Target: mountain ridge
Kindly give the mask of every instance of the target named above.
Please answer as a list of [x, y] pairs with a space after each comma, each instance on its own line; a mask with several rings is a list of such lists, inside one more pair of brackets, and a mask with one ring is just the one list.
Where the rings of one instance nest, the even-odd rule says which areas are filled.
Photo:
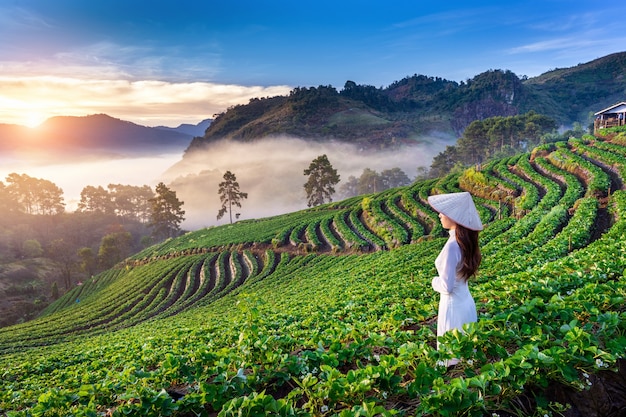
[[49, 118], [36, 128], [31, 128], [13, 124], [0, 124], [0, 150], [7, 153], [20, 152], [30, 152], [34, 154], [51, 158], [56, 158], [67, 156], [126, 154], [139, 155], [182, 151], [192, 138], [192, 135], [179, 131], [178, 128], [166, 129], [144, 126], [103, 114], [94, 114], [86, 116], [57, 116]]
[[205, 119], [196, 124], [183, 123], [176, 127], [156, 126], [157, 129], [168, 131], [173, 131], [192, 136], [194, 137], [204, 135], [205, 131], [210, 125], [213, 119]]
[[351, 143], [370, 148], [392, 148], [420, 142], [422, 137], [436, 131], [458, 137], [471, 122], [495, 116], [512, 116], [533, 110], [555, 119], [559, 125], [566, 127], [578, 122], [585, 126], [590, 123], [593, 113], [617, 101], [623, 101], [623, 93], [626, 89], [626, 52], [620, 52], [569, 68], [552, 70], [533, 78], [520, 77], [508, 70], [489, 70], [459, 83], [438, 77], [419, 75], [408, 76], [383, 88], [357, 84], [348, 80], [341, 91], [332, 86], [296, 87], [289, 95], [250, 100], [248, 104], [235, 106], [218, 115], [202, 137], [195, 137], [185, 153], [190, 154], [214, 142], [225, 140], [244, 142], [281, 135], [298, 137], [316, 141], [335, 140]]

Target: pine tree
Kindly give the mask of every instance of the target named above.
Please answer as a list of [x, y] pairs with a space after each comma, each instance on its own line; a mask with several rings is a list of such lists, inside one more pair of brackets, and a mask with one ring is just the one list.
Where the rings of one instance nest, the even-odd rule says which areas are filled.
[[[226, 171], [223, 177], [224, 181], [219, 184], [218, 192], [222, 206], [217, 215], [218, 220], [222, 218], [227, 211], [230, 217], [230, 222], [232, 225], [232, 209], [233, 205], [241, 208], [241, 200], [247, 198], [249, 194], [239, 191], [239, 184], [236, 179], [236, 177], [231, 171]], [[238, 218], [239, 214], [236, 215]]]
[[178, 200], [175, 191], [171, 190], [162, 182], [156, 186], [156, 197], [149, 199], [151, 210], [150, 221], [149, 226], [153, 228], [153, 235], [158, 239], [163, 239], [176, 236], [180, 230], [179, 224], [184, 220], [185, 211], [181, 209], [183, 202]]
[[340, 177], [329, 161], [325, 154], [318, 157], [312, 161], [308, 169], [304, 169], [304, 175], [308, 175], [308, 181], [303, 185], [306, 193], [309, 207], [316, 206], [325, 203], [327, 199], [329, 203], [332, 199], [332, 196], [335, 192], [334, 186], [339, 183]]

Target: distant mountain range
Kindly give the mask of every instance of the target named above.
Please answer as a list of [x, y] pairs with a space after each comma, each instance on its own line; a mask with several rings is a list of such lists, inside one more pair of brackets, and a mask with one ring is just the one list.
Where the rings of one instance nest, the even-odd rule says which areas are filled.
[[6, 154], [17, 153], [33, 155], [40, 157], [56, 158], [60, 156], [103, 155], [141, 155], [174, 152], [183, 152], [195, 135], [202, 135], [210, 123], [210, 119], [204, 120], [197, 125], [183, 124], [176, 128], [161, 127], [147, 127], [102, 114], [81, 117], [65, 116], [52, 117], [35, 129], [22, 126], [9, 124], [0, 124], [0, 151]]
[[252, 100], [246, 105], [234, 106], [218, 116], [202, 136], [194, 138], [185, 156], [216, 141], [230, 141], [249, 142], [263, 138], [287, 135], [317, 141], [331, 140], [353, 143], [362, 148], [383, 149], [418, 143], [435, 132], [457, 139], [472, 121], [495, 116], [510, 116], [533, 111], [552, 117], [560, 126], [569, 127], [577, 121], [587, 128], [595, 112], [626, 99], [626, 51], [609, 55], [571, 68], [555, 69], [533, 78], [520, 77], [508, 70], [490, 70], [460, 83], [439, 78], [420, 75], [409, 76], [383, 89], [347, 81], [340, 92], [332, 86], [296, 88], [287, 96], [279, 96]]
[[158, 129], [177, 132], [192, 136], [192, 137], [201, 136], [205, 134], [206, 129], [211, 125], [212, 119], [206, 119], [195, 125], [189, 124], [182, 124], [175, 128], [163, 126], [157, 126], [156, 128]]

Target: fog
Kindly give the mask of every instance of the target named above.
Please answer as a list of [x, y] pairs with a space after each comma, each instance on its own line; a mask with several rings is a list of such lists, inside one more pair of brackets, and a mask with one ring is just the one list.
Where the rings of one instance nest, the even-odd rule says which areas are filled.
[[161, 180], [177, 193], [177, 197], [184, 202], [185, 220], [180, 226], [186, 230], [195, 230], [203, 227], [229, 223], [228, 213], [218, 221], [216, 217], [220, 207], [218, 186], [227, 170], [235, 174], [241, 191], [248, 193], [248, 198], [242, 201], [242, 208], [233, 208], [233, 221], [237, 212], [240, 220], [265, 217], [308, 208], [303, 186], [308, 178], [302, 173], [315, 158], [325, 153], [342, 180], [335, 188], [337, 192], [333, 197], [334, 202], [340, 199], [339, 191], [342, 184], [351, 176], [359, 177], [366, 167], [379, 172], [396, 167], [401, 168], [411, 180], [416, 176], [418, 167], [430, 167], [433, 157], [455, 142], [453, 138], [433, 135], [419, 139], [421, 144], [392, 151], [364, 151], [352, 145], [334, 142], [315, 142], [286, 137], [245, 143], [226, 141], [216, 142], [205, 150], [183, 157], [183, 150], [172, 153], [136, 156], [119, 154], [114, 156], [86, 155], [71, 159], [36, 159], [32, 156], [0, 154], [0, 181], [5, 182], [7, 175], [13, 172], [51, 181], [62, 189], [67, 212], [72, 212], [76, 209], [82, 189], [89, 185], [106, 187], [110, 184], [147, 185], [153, 189]]
[[351, 176], [359, 177], [366, 167], [379, 172], [396, 167], [401, 168], [411, 180], [416, 176], [418, 167], [430, 168], [432, 158], [455, 142], [452, 138], [432, 136], [421, 138], [422, 144], [391, 151], [363, 151], [352, 145], [334, 142], [314, 142], [293, 138], [265, 139], [250, 143], [223, 141], [215, 143], [203, 151], [189, 155], [166, 171], [161, 178], [177, 193], [177, 197], [183, 201], [186, 220], [182, 226], [189, 230], [230, 222], [228, 214], [218, 221], [216, 217], [221, 206], [218, 194], [218, 186], [227, 170], [235, 174], [241, 191], [248, 193], [248, 198], [243, 200], [241, 208], [233, 207], [233, 221], [236, 213], [240, 213], [239, 220], [265, 217], [299, 210], [307, 208], [307, 201], [303, 186], [307, 179], [303, 172], [317, 156], [325, 154], [342, 179], [336, 187], [335, 201], [341, 198], [338, 194], [341, 185]]
[[148, 185], [154, 189], [164, 171], [180, 160], [180, 152], [173, 153], [138, 156], [119, 155], [115, 157], [106, 157], [90, 155], [79, 158], [65, 159], [56, 163], [49, 159], [44, 161], [25, 157], [25, 155], [13, 156], [4, 155], [0, 157], [0, 181], [5, 182], [7, 175], [11, 173], [26, 174], [31, 177], [39, 178], [51, 181], [63, 190], [63, 195], [66, 206], [66, 211], [71, 212], [75, 210], [80, 200], [80, 194], [84, 187], [90, 185], [107, 187], [108, 184], [120, 184], [141, 186]]

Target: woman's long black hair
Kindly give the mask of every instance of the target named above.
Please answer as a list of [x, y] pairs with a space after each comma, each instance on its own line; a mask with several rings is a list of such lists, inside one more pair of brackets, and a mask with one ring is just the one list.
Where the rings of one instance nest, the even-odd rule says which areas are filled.
[[456, 226], [456, 239], [460, 247], [462, 254], [462, 263], [460, 271], [461, 274], [467, 282], [473, 275], [475, 275], [480, 265], [482, 257], [479, 246], [479, 237], [478, 239], [479, 232], [467, 228], [458, 224]]

